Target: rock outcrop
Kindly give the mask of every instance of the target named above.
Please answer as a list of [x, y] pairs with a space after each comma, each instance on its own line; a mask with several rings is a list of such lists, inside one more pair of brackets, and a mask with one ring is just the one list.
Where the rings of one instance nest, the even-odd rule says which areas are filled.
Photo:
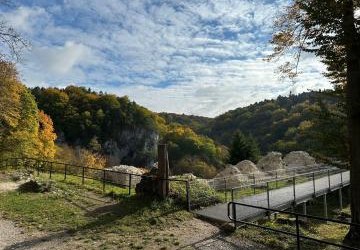
[[284, 157], [284, 162], [288, 168], [291, 168], [307, 166], [312, 166], [316, 164], [316, 163], [315, 159], [306, 152], [304, 151], [292, 151]]
[[159, 139], [159, 134], [154, 130], [147, 129], [143, 128], [133, 128], [131, 129], [125, 129], [115, 132], [111, 140], [105, 141], [103, 148], [105, 152], [108, 156], [110, 164], [115, 165], [120, 163], [125, 164], [141, 166], [147, 166], [149, 167], [153, 165], [156, 158], [157, 146]]
[[283, 160], [282, 159], [282, 154], [279, 152], [269, 152], [268, 154], [260, 159], [257, 164], [257, 168], [261, 171], [267, 172], [268, 171], [283, 170], [285, 165]]

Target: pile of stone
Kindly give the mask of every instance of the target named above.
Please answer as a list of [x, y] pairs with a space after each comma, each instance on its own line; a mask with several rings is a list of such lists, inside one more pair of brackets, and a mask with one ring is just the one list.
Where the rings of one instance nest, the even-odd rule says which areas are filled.
[[130, 175], [128, 174], [133, 174], [131, 177], [131, 186], [134, 187], [140, 182], [141, 178], [141, 177], [136, 175], [143, 175], [146, 171], [146, 170], [132, 166], [124, 165], [120, 165], [118, 166], [113, 166], [104, 170], [106, 170], [106, 174], [105, 176], [107, 181], [110, 181], [115, 183], [119, 185], [123, 185], [125, 186], [129, 185], [129, 181]]
[[236, 164], [235, 167], [241, 172], [239, 173], [246, 174], [256, 174], [260, 172], [256, 165], [251, 161], [249, 160], [243, 160]]
[[260, 159], [257, 164], [257, 168], [261, 171], [265, 172], [272, 171], [284, 170], [285, 168], [285, 164], [282, 158], [282, 154], [279, 152], [269, 152], [269, 153]]
[[220, 189], [236, 187], [248, 180], [248, 179], [247, 175], [242, 175], [239, 169], [235, 166], [231, 165], [227, 165], [224, 170], [219, 173], [214, 177], [209, 184], [209, 185], [214, 187], [215, 188]]
[[287, 168], [307, 167], [316, 165], [316, 162], [314, 158], [309, 155], [310, 154], [304, 151], [292, 151], [284, 157], [284, 162]]

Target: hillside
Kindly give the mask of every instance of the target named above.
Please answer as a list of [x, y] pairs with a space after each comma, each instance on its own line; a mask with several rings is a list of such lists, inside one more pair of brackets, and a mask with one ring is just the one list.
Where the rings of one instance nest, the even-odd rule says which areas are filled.
[[[208, 137], [199, 135], [187, 126], [182, 126], [191, 119], [184, 117], [184, 122], [167, 122], [157, 114], [129, 100], [126, 96], [122, 97], [92, 91], [83, 87], [69, 86], [63, 89], [55, 88], [35, 88], [31, 90], [36, 99], [38, 107], [46, 112], [52, 118], [58, 139], [57, 144], [66, 144], [75, 147], [85, 148], [91, 152], [105, 156], [109, 165], [123, 164], [139, 166], [151, 166], [156, 160], [157, 145], [160, 140], [168, 143], [170, 166], [174, 174], [191, 171], [196, 173], [200, 176], [208, 177], [216, 174], [216, 168], [222, 167], [226, 153]], [[210, 119], [198, 119], [192, 123], [196, 125], [196, 130], [200, 130], [201, 126]]]
[[199, 133], [210, 137], [220, 144], [227, 146], [231, 144], [235, 132], [240, 131], [255, 138], [259, 145], [263, 153], [273, 150], [279, 151], [285, 153], [295, 150], [306, 150], [314, 154], [324, 156], [334, 156], [340, 158], [346, 158], [346, 150], [347, 146], [345, 141], [346, 127], [344, 121], [345, 116], [338, 104], [341, 99], [337, 93], [330, 91], [324, 92], [310, 92], [284, 97], [280, 96], [272, 100], [267, 100], [244, 107], [229, 111], [212, 119], [192, 116], [167, 114], [161, 114], [166, 120], [179, 123], [188, 126]]

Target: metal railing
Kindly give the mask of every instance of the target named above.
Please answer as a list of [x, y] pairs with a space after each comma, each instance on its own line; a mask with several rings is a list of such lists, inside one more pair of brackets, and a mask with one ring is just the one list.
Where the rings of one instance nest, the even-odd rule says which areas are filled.
[[[337, 169], [333, 169], [321, 170], [309, 173], [299, 174], [290, 177], [286, 177], [278, 179], [266, 181], [261, 183], [255, 183], [247, 185], [238, 186], [238, 187], [231, 188], [231, 193], [232, 201], [234, 201], [234, 197], [236, 196], [235, 192], [241, 190], [248, 189], [252, 189], [254, 196], [258, 188], [260, 187], [262, 191], [267, 193], [268, 203], [270, 203], [269, 198], [269, 191], [274, 189], [278, 189], [280, 185], [281, 187], [285, 187], [279, 184], [284, 183], [292, 185], [294, 201], [296, 203], [297, 196], [296, 189], [296, 185], [306, 182], [303, 180], [311, 181], [312, 183], [313, 196], [316, 197], [318, 193], [316, 189], [316, 180], [327, 176], [328, 189], [330, 192], [332, 188], [343, 187], [349, 184], [348, 182], [344, 182], [343, 173], [349, 171], [347, 170], [335, 168]], [[331, 182], [331, 176], [336, 174], [340, 174], [340, 184], [337, 186], [333, 186]], [[273, 187], [272, 189], [270, 184], [274, 184]]]
[[[329, 222], [335, 223], [352, 227], [360, 228], [360, 224], [358, 224], [337, 220], [320, 217], [316, 216], [308, 215], [301, 214], [293, 212], [289, 212], [277, 209], [263, 207], [251, 205], [243, 203], [233, 202], [229, 202], [227, 208], [228, 217], [234, 224], [234, 228], [237, 228], [239, 224], [257, 227], [265, 230], [269, 230], [275, 232], [296, 237], [296, 246], [298, 250], [302, 249], [301, 248], [301, 240], [308, 240], [345, 249], [359, 250], [360, 248], [358, 248], [342, 244], [340, 244], [308, 236], [301, 234], [300, 229], [301, 224], [299, 218], [310, 219], [328, 223]], [[270, 214], [272, 213], [289, 215], [290, 216], [295, 217], [295, 233], [274, 228], [258, 224], [238, 218], [236, 211], [237, 206], [243, 207], [247, 207], [259, 210], [263, 210], [265, 214]]]
[[189, 212], [191, 208], [190, 197], [190, 184], [188, 180], [177, 179], [173, 178], [158, 178], [154, 176], [143, 175], [112, 170], [75, 165], [68, 163], [59, 162], [44, 160], [33, 158], [7, 158], [9, 159], [0, 160], [0, 167], [10, 167], [19, 166], [34, 170], [38, 176], [42, 173], [47, 173], [50, 180], [54, 173], [61, 174], [64, 176], [64, 180], [66, 180], [68, 176], [73, 176], [81, 178], [81, 184], [84, 185], [86, 179], [98, 181], [102, 184], [102, 190], [105, 194], [107, 183], [114, 186], [128, 189], [128, 194], [130, 197], [133, 188], [140, 182], [142, 178], [149, 179], [161, 182], [165, 181], [168, 182], [180, 182], [185, 186], [186, 198], [185, 196], [187, 209]]
[[270, 171], [263, 171], [265, 172], [260, 171], [255, 173], [243, 174], [237, 174], [229, 176], [213, 178], [213, 179], [206, 180], [208, 184], [212, 187], [217, 190], [223, 190], [227, 188], [232, 187], [240, 182], [244, 183], [245, 185], [250, 184], [262, 183], [267, 181], [290, 177], [301, 174], [305, 174], [314, 172], [319, 171], [325, 171], [329, 170], [338, 169], [337, 167], [325, 165], [316, 165], [314, 166], [305, 166], [289, 168], [282, 169]]

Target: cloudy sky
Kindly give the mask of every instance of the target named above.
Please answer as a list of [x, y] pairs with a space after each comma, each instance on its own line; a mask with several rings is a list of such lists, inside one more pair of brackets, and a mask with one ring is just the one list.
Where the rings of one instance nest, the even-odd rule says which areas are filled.
[[29, 86], [54, 86], [63, 87], [70, 84], [82, 85], [106, 92], [121, 95], [127, 95], [138, 103], [152, 110], [208, 116], [212, 117], [225, 111], [250, 104], [259, 101], [291, 93], [298, 93], [312, 89], [322, 89], [332, 87], [322, 75], [324, 67], [317, 59], [308, 55], [303, 58], [300, 69], [303, 73], [295, 83], [288, 81], [280, 81], [275, 72], [276, 64], [266, 62], [262, 59], [272, 51], [269, 42], [272, 30], [272, 20], [286, 4], [287, 0], [124, 0], [65, 0], [61, 1], [35, 0], [14, 1], [11, 7], [2, 7], [1, 12], [3, 18], [27, 39], [31, 42], [31, 49], [24, 54], [22, 63], [18, 65], [23, 81]]

